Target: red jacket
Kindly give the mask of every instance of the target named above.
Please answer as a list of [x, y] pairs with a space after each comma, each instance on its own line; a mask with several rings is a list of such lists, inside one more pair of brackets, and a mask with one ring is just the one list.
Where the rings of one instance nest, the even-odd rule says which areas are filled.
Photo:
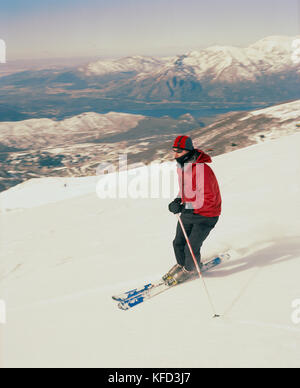
[[220, 216], [222, 201], [219, 187], [217, 179], [213, 171], [206, 163], [212, 163], [211, 157], [200, 150], [197, 150], [196, 159], [185, 165], [183, 169], [178, 163], [178, 169], [177, 169], [179, 181], [179, 189], [180, 187], [179, 195], [186, 208], [194, 209], [194, 214], [199, 214], [208, 217], [213, 217]]

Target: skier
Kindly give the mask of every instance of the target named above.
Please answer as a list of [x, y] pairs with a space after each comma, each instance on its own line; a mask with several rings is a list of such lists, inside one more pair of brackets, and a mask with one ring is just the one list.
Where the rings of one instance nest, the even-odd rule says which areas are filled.
[[[207, 164], [212, 162], [210, 156], [202, 151], [194, 148], [193, 143], [191, 138], [187, 136], [178, 136], [174, 142], [173, 149], [177, 163], [177, 168], [179, 184], [179, 193], [177, 198], [169, 204], [169, 211], [175, 214], [181, 213], [181, 219], [184, 226], [197, 261], [200, 268], [202, 267], [200, 250], [203, 243], [217, 223], [221, 212], [221, 206], [222, 202], [217, 178], [212, 170]], [[185, 281], [196, 277], [197, 273], [194, 262], [181, 227], [180, 223], [178, 222], [176, 234], [173, 244], [177, 264], [164, 276], [165, 281], [168, 278], [177, 283], [181, 283]]]

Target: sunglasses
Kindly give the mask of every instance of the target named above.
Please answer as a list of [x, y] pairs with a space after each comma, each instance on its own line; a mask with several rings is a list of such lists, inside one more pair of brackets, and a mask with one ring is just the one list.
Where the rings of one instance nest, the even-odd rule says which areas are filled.
[[179, 149], [173, 148], [173, 152], [180, 154], [184, 152], [186, 151], [182, 149]]

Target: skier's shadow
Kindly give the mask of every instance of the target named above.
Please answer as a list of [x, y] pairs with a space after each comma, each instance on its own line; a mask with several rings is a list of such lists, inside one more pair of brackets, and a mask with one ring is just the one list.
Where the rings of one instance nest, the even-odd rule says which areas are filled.
[[227, 276], [251, 269], [256, 269], [255, 272], [251, 271], [251, 275], [238, 291], [237, 295], [223, 313], [222, 316], [225, 317], [229, 314], [240, 300], [260, 270], [267, 266], [271, 266], [291, 260], [299, 259], [300, 255], [300, 237], [290, 237], [288, 238], [282, 239], [270, 242], [266, 242], [267, 246], [258, 250], [239, 259], [230, 260], [219, 269], [213, 270], [215, 271], [205, 273], [205, 277], [222, 277]]
[[262, 248], [250, 254], [243, 256], [242, 258], [230, 260], [222, 265], [222, 267], [206, 273], [204, 277], [222, 277], [227, 276], [254, 268], [261, 268], [272, 265], [299, 258], [300, 254], [300, 236], [298, 237], [290, 237], [270, 242], [266, 242], [267, 247]]

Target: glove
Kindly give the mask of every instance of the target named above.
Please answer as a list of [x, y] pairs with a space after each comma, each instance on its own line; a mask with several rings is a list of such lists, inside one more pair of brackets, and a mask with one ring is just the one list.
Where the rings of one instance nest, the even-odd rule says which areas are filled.
[[177, 198], [169, 204], [169, 211], [174, 214], [176, 214], [181, 213], [185, 205], [181, 204], [181, 198]]

